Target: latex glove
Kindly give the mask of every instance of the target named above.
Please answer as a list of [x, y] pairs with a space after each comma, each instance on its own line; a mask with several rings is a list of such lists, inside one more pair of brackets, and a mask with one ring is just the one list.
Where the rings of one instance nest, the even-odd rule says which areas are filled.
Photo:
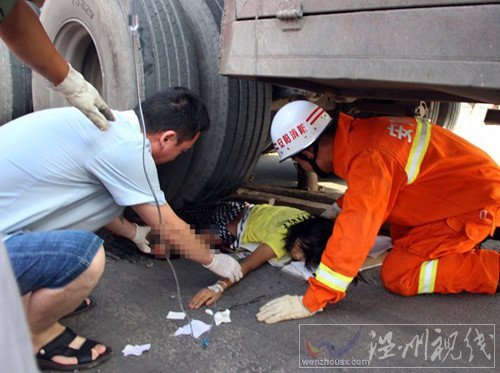
[[274, 323], [286, 320], [295, 319], [299, 319], [309, 317], [317, 313], [309, 311], [303, 304], [303, 296], [296, 296], [286, 295], [275, 299], [262, 306], [256, 316], [258, 320], [268, 323]]
[[54, 90], [60, 93], [72, 105], [79, 109], [84, 114], [101, 130], [105, 130], [109, 128], [108, 120], [114, 121], [115, 120], [114, 116], [109, 108], [97, 91], [91, 84], [87, 82], [81, 74], [75, 70], [70, 66], [70, 68], [67, 76], [60, 84], [52, 88]]
[[243, 276], [240, 264], [234, 259], [228, 255], [224, 254], [216, 254], [213, 259], [211, 263], [203, 266], [216, 274], [222, 277], [229, 279], [233, 283], [239, 281]]
[[140, 226], [136, 224], [134, 224], [136, 227], [136, 233], [132, 241], [136, 244], [140, 251], [144, 253], [150, 254], [151, 252], [151, 247], [149, 246], [150, 242], [146, 239], [147, 235], [151, 232], [151, 227], [147, 226]]

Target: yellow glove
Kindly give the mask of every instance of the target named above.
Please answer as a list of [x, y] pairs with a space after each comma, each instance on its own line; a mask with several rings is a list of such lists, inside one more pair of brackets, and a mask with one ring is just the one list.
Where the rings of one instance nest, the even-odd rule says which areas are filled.
[[270, 301], [260, 308], [259, 312], [256, 316], [258, 320], [268, 323], [274, 323], [286, 320], [295, 319], [299, 319], [309, 317], [317, 313], [309, 311], [302, 303], [303, 296], [296, 296], [286, 295]]

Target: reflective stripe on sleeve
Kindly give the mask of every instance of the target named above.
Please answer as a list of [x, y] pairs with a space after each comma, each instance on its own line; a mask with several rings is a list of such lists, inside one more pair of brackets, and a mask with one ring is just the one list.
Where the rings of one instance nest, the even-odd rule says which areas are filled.
[[338, 291], [345, 292], [350, 283], [352, 282], [353, 278], [346, 276], [332, 270], [322, 263], [321, 262], [316, 272], [316, 279], [322, 283], [330, 288]]
[[434, 291], [435, 282], [438, 263], [438, 260], [427, 261], [422, 263], [420, 271], [419, 283], [418, 294], [433, 293]]
[[417, 127], [416, 132], [405, 169], [408, 179], [408, 184], [413, 183], [418, 175], [422, 161], [426, 153], [429, 144], [431, 133], [431, 125], [429, 121], [425, 120], [423, 122], [419, 119], [416, 119]]

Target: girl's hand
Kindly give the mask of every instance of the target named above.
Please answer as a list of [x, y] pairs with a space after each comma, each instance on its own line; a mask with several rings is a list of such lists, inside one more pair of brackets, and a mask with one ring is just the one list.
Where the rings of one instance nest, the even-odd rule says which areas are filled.
[[197, 309], [203, 305], [209, 306], [213, 304], [219, 300], [222, 296], [223, 292], [214, 290], [208, 288], [204, 288], [197, 293], [192, 299], [188, 306], [191, 309]]

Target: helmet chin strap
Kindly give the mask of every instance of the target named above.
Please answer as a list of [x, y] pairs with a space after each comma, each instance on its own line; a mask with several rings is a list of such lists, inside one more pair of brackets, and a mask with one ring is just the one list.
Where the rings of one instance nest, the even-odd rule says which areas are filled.
[[323, 178], [327, 178], [335, 175], [333, 174], [335, 173], [331, 172], [329, 173], [324, 171], [317, 165], [316, 161], [318, 153], [318, 147], [319, 149], [318, 141], [315, 141], [313, 145], [313, 151], [314, 157], [311, 159], [305, 156], [304, 154], [300, 153], [296, 155], [296, 157], [309, 163], [314, 171], [319, 177]]

